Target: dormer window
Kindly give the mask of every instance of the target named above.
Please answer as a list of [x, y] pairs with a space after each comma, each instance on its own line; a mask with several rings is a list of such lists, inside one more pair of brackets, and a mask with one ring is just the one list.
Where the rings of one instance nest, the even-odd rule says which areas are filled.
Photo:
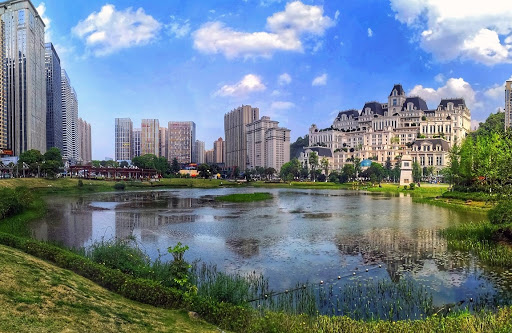
[[410, 102], [409, 104], [408, 102], [407, 109], [408, 110], [412, 111], [413, 109], [414, 104]]
[[[393, 99], [393, 106], [397, 106], [397, 99]], [[396, 92], [395, 90], [395, 94], [396, 96]]]
[[393, 90], [393, 96], [397, 96], [397, 91], [395, 90], [397, 89]]
[[448, 106], [448, 110], [451, 111], [453, 110], [453, 103], [448, 103], [447, 106]]

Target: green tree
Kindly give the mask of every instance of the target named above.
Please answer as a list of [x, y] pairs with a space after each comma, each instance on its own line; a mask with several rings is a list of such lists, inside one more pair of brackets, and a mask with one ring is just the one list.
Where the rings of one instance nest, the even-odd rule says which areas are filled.
[[126, 161], [121, 161], [120, 163], [120, 167], [123, 168], [127, 168], [129, 165], [130, 164]]
[[210, 177], [210, 168], [208, 164], [202, 163], [204, 164], [199, 165], [197, 169], [200, 177], [205, 179]]
[[341, 182], [345, 183], [354, 179], [356, 175], [356, 170], [353, 164], [345, 164], [342, 169]]
[[414, 182], [420, 182], [422, 177], [422, 170], [420, 165], [417, 161], [413, 163], [412, 174]]
[[63, 163], [62, 162], [62, 157], [61, 152], [58, 148], [54, 147], [53, 147], [49, 149], [48, 149], [46, 153], [44, 154], [43, 159], [46, 161], [55, 161]]
[[180, 165], [177, 159], [178, 158], [173, 158], [171, 165], [170, 170], [172, 174], [177, 174], [181, 169]]
[[309, 155], [308, 160], [309, 166], [311, 169], [311, 174], [314, 182], [316, 179], [316, 168], [318, 167], [319, 159], [318, 155], [316, 152], [312, 151]]
[[271, 180], [271, 178], [276, 172], [276, 170], [274, 168], [270, 167], [265, 169], [265, 174], [268, 180]]
[[323, 170], [325, 175], [327, 176], [329, 171], [329, 163], [328, 159], [324, 157], [324, 158], [321, 159], [320, 164], [320, 165]]
[[357, 178], [362, 171], [361, 164], [361, 159], [359, 158], [353, 158], [353, 162], [356, 174], [356, 176]]
[[290, 160], [294, 159], [295, 158], [299, 158], [301, 153], [302, 152], [304, 147], [308, 147], [309, 145], [309, 136], [305, 134], [304, 138], [300, 137], [298, 137], [296, 141], [294, 143], [290, 144]]
[[299, 161], [295, 158], [293, 158], [293, 159], [286, 163], [281, 167], [280, 174], [281, 179], [283, 179], [287, 181], [290, 181], [300, 176], [300, 170], [301, 166]]

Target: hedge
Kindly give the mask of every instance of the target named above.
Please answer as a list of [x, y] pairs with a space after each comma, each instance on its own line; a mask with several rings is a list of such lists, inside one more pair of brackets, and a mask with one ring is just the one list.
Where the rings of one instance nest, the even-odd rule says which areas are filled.
[[94, 262], [89, 259], [54, 245], [36, 240], [23, 238], [0, 232], [0, 244], [12, 247], [44, 260], [50, 261], [59, 267], [70, 270], [88, 279], [109, 290], [129, 299], [153, 306], [172, 309], [185, 308], [196, 312], [204, 319], [225, 329], [241, 332], [246, 330], [256, 315], [255, 310], [222, 302], [218, 303], [195, 295], [188, 295], [177, 289], [166, 287], [155, 281], [139, 278], [134, 278], [118, 270], [109, 268]]

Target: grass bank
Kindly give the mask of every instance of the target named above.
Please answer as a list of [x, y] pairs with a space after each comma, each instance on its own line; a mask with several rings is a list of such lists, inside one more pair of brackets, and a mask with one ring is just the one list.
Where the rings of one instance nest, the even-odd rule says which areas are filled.
[[88, 332], [218, 332], [217, 328], [204, 322], [190, 319], [187, 312], [183, 311], [161, 309], [131, 301], [104, 289], [86, 279], [67, 270], [61, 269], [17, 250], [0, 245], [0, 299], [0, 332], [59, 332], [63, 331]]
[[239, 193], [215, 197], [215, 200], [219, 201], [228, 202], [238, 202], [236, 203], [245, 202], [249, 202], [269, 200], [273, 198], [272, 194], [271, 194], [267, 192], [258, 192], [256, 193]]

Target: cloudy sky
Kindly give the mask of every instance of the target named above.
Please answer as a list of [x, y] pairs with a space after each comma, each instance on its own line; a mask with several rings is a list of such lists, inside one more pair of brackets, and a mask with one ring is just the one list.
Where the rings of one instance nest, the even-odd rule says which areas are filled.
[[90, 122], [93, 128], [93, 158], [114, 157], [114, 117], [130, 117], [139, 128], [141, 118], [158, 118], [162, 126], [171, 120], [194, 120], [197, 126], [197, 138], [206, 142], [206, 148], [212, 148], [212, 141], [223, 135], [223, 115], [237, 106], [249, 104], [260, 108], [260, 115], [267, 115], [292, 130], [292, 140], [306, 134], [312, 122], [324, 128], [330, 125], [338, 111], [352, 108], [361, 109], [366, 101], [385, 101], [394, 84], [401, 83], [408, 94], [422, 96], [431, 108], [436, 108], [440, 98], [464, 97], [472, 112], [472, 119], [481, 121], [504, 104], [503, 82], [512, 76], [512, 2], [505, 0], [470, 1], [464, 0], [361, 0], [357, 1], [309, 0], [290, 2], [275, 0], [243, 0], [203, 1], [175, 0], [157, 1], [115, 0], [107, 2], [95, 0], [73, 1], [72, 7], [61, 0], [34, 1], [47, 25], [47, 40], [53, 42], [78, 94], [80, 116]]

